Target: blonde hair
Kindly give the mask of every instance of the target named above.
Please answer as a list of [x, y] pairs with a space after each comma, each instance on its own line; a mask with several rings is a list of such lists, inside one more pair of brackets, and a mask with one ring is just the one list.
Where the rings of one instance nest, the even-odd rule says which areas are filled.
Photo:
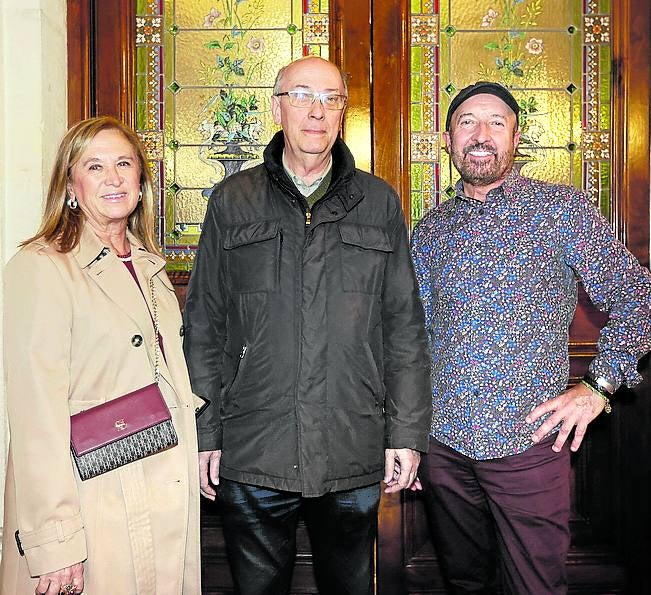
[[39, 231], [19, 245], [23, 246], [40, 239], [50, 242], [56, 242], [59, 251], [65, 253], [70, 251], [78, 245], [85, 217], [81, 209], [70, 209], [66, 204], [69, 197], [68, 190], [72, 169], [95, 136], [102, 130], [116, 130], [122, 134], [132, 147], [137, 157], [140, 169], [140, 188], [143, 196], [128, 219], [128, 229], [149, 251], [161, 255], [154, 236], [154, 201], [153, 184], [144, 149], [137, 134], [129, 127], [119, 120], [111, 116], [99, 116], [80, 121], [70, 128], [60, 143], [51, 177], [47, 194], [44, 212]]

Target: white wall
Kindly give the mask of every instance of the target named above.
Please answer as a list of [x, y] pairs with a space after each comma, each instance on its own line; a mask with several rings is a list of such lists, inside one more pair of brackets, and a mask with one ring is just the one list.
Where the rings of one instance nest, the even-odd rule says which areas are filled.
[[[43, 199], [58, 143], [66, 129], [67, 115], [66, 0], [0, 0], [0, 120], [0, 265], [4, 264], [14, 253], [19, 242], [36, 231], [40, 218]], [[4, 465], [8, 437], [6, 427], [4, 382], [0, 382], [0, 513], [3, 509], [4, 479]], [[2, 366], [2, 345], [0, 342], [0, 378], [5, 378]], [[0, 310], [2, 307], [2, 283], [0, 283]], [[0, 281], [2, 280], [4, 266], [0, 266]], [[2, 321], [0, 317], [0, 335], [2, 330]]]

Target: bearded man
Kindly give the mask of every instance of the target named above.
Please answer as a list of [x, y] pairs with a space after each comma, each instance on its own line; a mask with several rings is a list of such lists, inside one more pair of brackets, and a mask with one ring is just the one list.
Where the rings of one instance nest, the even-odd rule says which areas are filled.
[[[604, 411], [609, 412], [611, 395], [623, 384], [632, 386], [641, 379], [636, 369], [637, 360], [651, 348], [651, 276], [614, 236], [609, 225], [582, 193], [568, 186], [554, 185], [520, 176], [513, 169], [515, 151], [520, 139], [517, 101], [507, 89], [492, 82], [479, 82], [460, 91], [452, 100], [447, 114], [445, 139], [448, 152], [462, 179], [456, 184], [456, 195], [427, 214], [413, 234], [412, 253], [424, 308], [432, 362], [432, 395], [433, 411], [429, 453], [422, 458], [419, 471], [439, 559], [451, 593], [490, 593], [499, 589], [508, 594], [561, 594], [567, 592], [566, 559], [569, 546], [570, 452], [578, 450], [589, 423]], [[569, 326], [576, 308], [578, 279], [598, 308], [609, 313], [609, 320], [599, 338], [597, 354], [582, 382], [567, 389], [569, 371], [568, 344]]]

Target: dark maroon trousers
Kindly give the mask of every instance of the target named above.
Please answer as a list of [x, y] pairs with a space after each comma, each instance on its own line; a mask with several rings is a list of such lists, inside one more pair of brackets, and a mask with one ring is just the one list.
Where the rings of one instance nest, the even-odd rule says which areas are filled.
[[499, 593], [499, 582], [503, 593], [522, 595], [558, 595], [567, 592], [566, 560], [569, 547], [570, 473], [570, 455], [567, 443], [559, 454], [552, 451], [555, 435], [519, 454], [503, 458], [479, 461], [467, 457], [430, 437], [429, 453], [422, 457], [419, 470], [436, 550], [450, 593]]

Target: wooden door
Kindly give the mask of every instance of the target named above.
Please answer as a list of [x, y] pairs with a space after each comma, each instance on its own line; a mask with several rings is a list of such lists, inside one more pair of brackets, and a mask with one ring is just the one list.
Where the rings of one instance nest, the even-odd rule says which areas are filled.
[[[596, 595], [610, 593], [651, 594], [648, 553], [651, 543], [651, 466], [648, 461], [651, 450], [651, 408], [648, 357], [640, 366], [646, 381], [634, 390], [619, 391], [612, 415], [592, 423], [587, 441], [573, 459], [572, 545], [568, 565], [572, 592]], [[390, 182], [402, 194], [405, 213], [409, 215], [408, 28], [410, 2], [406, 0], [361, 0], [354, 3], [331, 0], [331, 55], [350, 75], [350, 104], [345, 123], [345, 137], [354, 140], [356, 160]], [[618, 235], [645, 266], [649, 267], [649, 91], [651, 84], [649, 29], [651, 22], [651, 0], [622, 0], [613, 3], [614, 66], [613, 149], [614, 208], [613, 225]], [[134, 0], [68, 0], [69, 66], [69, 122], [94, 114], [111, 113], [133, 123]], [[421, 498], [418, 494], [406, 493], [382, 498], [377, 549], [377, 593], [384, 595], [444, 592]], [[230, 574], [226, 563], [218, 513], [204, 502], [203, 517], [204, 588], [206, 593], [230, 593]], [[597, 333], [604, 320], [583, 297], [572, 327], [571, 377], [580, 378], [594, 352]], [[302, 527], [299, 533], [299, 551], [293, 593], [315, 593], [307, 536]], [[176, 278], [179, 297], [183, 300], [187, 276]]]

